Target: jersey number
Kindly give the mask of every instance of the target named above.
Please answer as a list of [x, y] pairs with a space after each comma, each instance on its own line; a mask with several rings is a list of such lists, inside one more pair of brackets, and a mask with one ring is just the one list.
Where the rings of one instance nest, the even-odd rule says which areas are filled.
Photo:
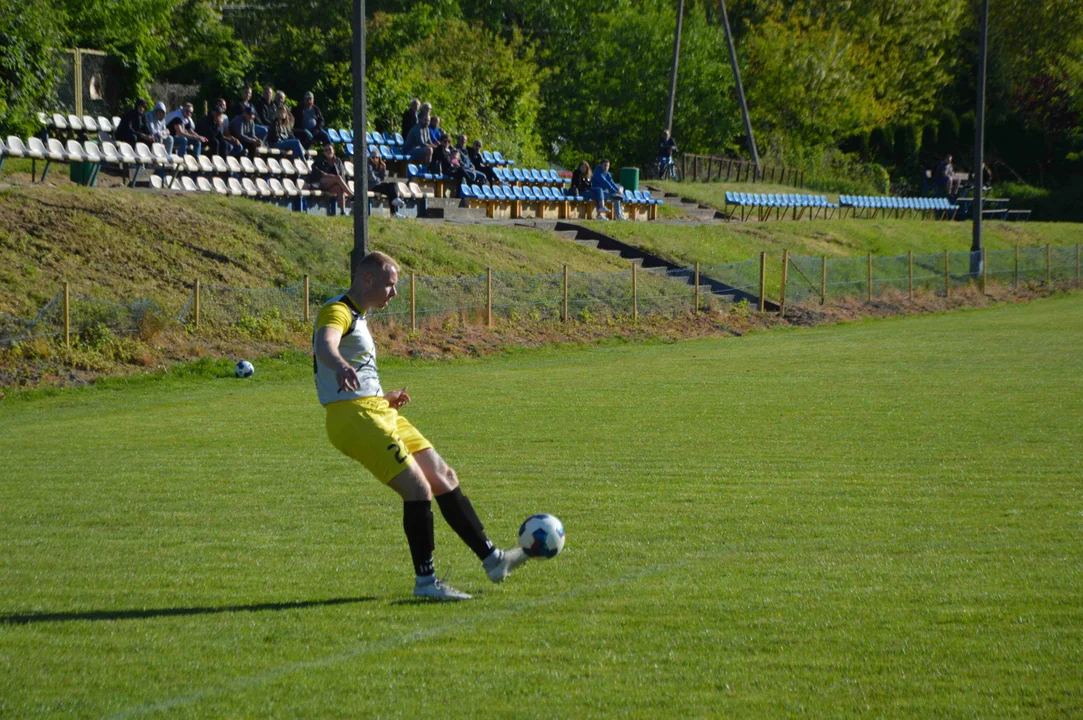
[[387, 446], [387, 449], [393, 451], [396, 459], [401, 464], [406, 462], [407, 454], [401, 445], [393, 443]]

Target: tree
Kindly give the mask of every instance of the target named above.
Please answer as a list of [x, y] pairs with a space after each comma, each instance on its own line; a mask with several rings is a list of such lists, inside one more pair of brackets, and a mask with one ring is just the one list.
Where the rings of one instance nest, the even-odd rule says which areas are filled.
[[39, 127], [34, 113], [52, 106], [60, 58], [55, 50], [60, 44], [63, 17], [49, 0], [39, 2], [19, 5], [11, 3], [0, 4], [0, 131], [25, 137]]

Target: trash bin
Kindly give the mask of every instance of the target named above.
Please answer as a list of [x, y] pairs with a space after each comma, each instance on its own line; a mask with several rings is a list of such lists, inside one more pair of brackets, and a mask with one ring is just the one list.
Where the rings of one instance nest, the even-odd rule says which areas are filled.
[[631, 167], [632, 168], [625, 167], [620, 169], [620, 185], [629, 190], [634, 192], [639, 190], [639, 168]]
[[70, 165], [70, 178], [73, 183], [84, 185], [89, 185], [93, 177], [94, 163], [86, 162], [72, 162]]

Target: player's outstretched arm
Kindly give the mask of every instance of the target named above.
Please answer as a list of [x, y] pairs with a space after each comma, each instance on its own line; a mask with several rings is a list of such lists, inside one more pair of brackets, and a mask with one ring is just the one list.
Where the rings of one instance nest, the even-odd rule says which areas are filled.
[[316, 335], [316, 354], [317, 360], [333, 370], [340, 390], [351, 392], [356, 390], [361, 386], [356, 372], [342, 357], [338, 350], [338, 347], [342, 333], [338, 328], [327, 326], [319, 329]]

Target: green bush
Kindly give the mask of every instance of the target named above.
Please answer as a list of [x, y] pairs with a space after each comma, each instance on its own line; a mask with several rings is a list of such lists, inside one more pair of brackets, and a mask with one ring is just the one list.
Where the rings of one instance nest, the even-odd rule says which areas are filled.
[[61, 45], [62, 16], [50, 0], [40, 0], [30, 3], [0, 2], [0, 135], [12, 134], [25, 138], [41, 127], [35, 116], [37, 111], [51, 107], [60, 59], [54, 49]]

